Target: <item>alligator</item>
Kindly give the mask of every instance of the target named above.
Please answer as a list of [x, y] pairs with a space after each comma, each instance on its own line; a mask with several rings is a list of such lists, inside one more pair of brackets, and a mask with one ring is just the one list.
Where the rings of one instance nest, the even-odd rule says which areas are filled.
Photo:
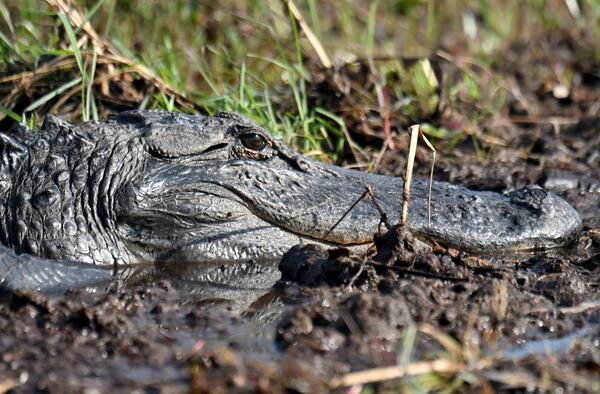
[[[22, 127], [9, 134], [0, 132], [0, 286], [4, 289], [63, 289], [111, 280], [115, 268], [139, 264], [236, 263], [278, 258], [294, 244], [309, 243], [354, 247], [371, 243], [381, 224], [381, 209], [392, 223], [398, 221], [404, 183], [401, 178], [365, 173], [323, 163], [300, 155], [253, 122], [233, 112], [207, 116], [137, 110], [120, 113], [102, 121], [74, 125], [49, 114], [38, 132]], [[535, 186], [501, 193], [474, 191], [444, 182], [432, 182], [430, 211], [428, 204], [429, 180], [415, 179], [412, 184], [409, 225], [415, 233], [461, 249], [490, 252], [558, 247], [574, 240], [581, 228], [581, 219], [575, 210], [559, 196]], [[361, 199], [368, 184], [377, 203], [370, 198]]]

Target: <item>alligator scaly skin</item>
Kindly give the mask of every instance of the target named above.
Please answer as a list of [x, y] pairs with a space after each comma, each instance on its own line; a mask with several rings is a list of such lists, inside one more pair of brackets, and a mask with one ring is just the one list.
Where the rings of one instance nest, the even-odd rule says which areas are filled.
[[[73, 125], [49, 115], [38, 134], [23, 128], [10, 135], [0, 134], [0, 254], [0, 286], [7, 288], [56, 289], [110, 280], [112, 268], [146, 263], [237, 263], [245, 261], [277, 258], [295, 244], [302, 242], [355, 246], [370, 243], [380, 224], [380, 215], [368, 198], [360, 201], [338, 225], [333, 227], [370, 184], [391, 222], [397, 221], [402, 193], [402, 179], [364, 173], [325, 164], [304, 157], [275, 139], [261, 127], [237, 114], [225, 113], [212, 117], [145, 111], [129, 111], [97, 123]], [[488, 252], [551, 248], [571, 242], [581, 230], [581, 219], [575, 210], [560, 197], [535, 186], [504, 193], [480, 192], [442, 182], [432, 183], [431, 226], [428, 221], [427, 196], [429, 185], [427, 180], [414, 180], [409, 221], [413, 231], [458, 248]]]

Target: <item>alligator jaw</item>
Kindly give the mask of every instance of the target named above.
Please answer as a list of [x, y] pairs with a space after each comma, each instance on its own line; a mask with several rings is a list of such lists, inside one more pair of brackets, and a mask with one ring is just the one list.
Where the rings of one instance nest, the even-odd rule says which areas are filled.
[[[266, 161], [233, 160], [210, 163], [175, 165], [162, 174], [163, 182], [168, 182], [168, 188], [184, 196], [184, 190], [202, 190], [206, 192], [206, 202], [197, 202], [205, 211], [208, 206], [218, 210], [211, 215], [201, 209], [194, 216], [200, 222], [211, 222], [212, 236], [198, 237], [185, 244], [185, 260], [190, 259], [194, 251], [217, 255], [216, 251], [205, 252], [216, 245], [230, 245], [232, 252], [222, 258], [232, 260], [248, 258], [259, 255], [273, 256], [281, 253], [294, 243], [313, 242], [348, 246], [370, 243], [380, 227], [382, 217], [369, 197], [364, 197], [366, 184], [373, 188], [375, 197], [391, 223], [397, 223], [401, 206], [402, 182], [400, 178], [369, 174], [328, 165], [298, 156], [292, 158], [274, 157]], [[575, 210], [558, 196], [535, 187], [526, 188], [504, 195], [491, 192], [479, 192], [441, 182], [434, 182], [431, 211], [431, 227], [428, 222], [428, 180], [414, 180], [409, 222], [413, 231], [448, 245], [466, 250], [492, 252], [559, 247], [571, 241], [581, 229], [581, 220]]]

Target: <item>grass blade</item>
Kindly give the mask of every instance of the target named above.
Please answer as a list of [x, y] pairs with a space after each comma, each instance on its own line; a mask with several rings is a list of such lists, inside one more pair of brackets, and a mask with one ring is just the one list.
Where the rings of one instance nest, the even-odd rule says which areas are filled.
[[8, 9], [4, 3], [0, 1], [0, 14], [1, 14], [9, 29], [10, 33], [14, 36], [15, 32], [14, 23], [13, 25], [9, 10]]
[[0, 112], [4, 114], [14, 120], [19, 123], [21, 123], [24, 121], [23, 120], [22, 116], [19, 115], [7, 108], [0, 106]]
[[[86, 87], [87, 89], [85, 97], [85, 113], [89, 118], [91, 107], [93, 100], [92, 89], [94, 81], [95, 74], [97, 61], [97, 52], [95, 47], [93, 50], [93, 55], [90, 74], [89, 73], [89, 78], [85, 81], [87, 86]], [[84, 119], [86, 121], [90, 119]]]
[[65, 29], [68, 38], [80, 72], [82, 76], [85, 75], [85, 69], [81, 52], [78, 47], [76, 37], [73, 29], [70, 23], [65, 15], [59, 11], [58, 16], [62, 23]]
[[82, 82], [82, 78], [81, 76], [65, 84], [43, 96], [35, 101], [26, 108], [25, 108], [24, 112], [28, 112], [32, 111], [51, 100], [77, 84]]
[[89, 120], [89, 114], [87, 111], [85, 95], [86, 91], [85, 86], [87, 82], [85, 66], [83, 62], [83, 57], [79, 48], [77, 44], [77, 40], [73, 28], [65, 15], [59, 11], [58, 16], [62, 23], [64, 27], [72, 49], [78, 67], [81, 74], [81, 80], [83, 81], [82, 88], [81, 96], [82, 110], [82, 117], [84, 121]]
[[89, 11], [85, 13], [85, 18], [82, 23], [78, 26], [76, 30], [74, 31], [75, 35], [79, 33], [79, 32], [89, 21], [95, 14], [98, 10], [106, 1], [107, 0], [99, 0]]

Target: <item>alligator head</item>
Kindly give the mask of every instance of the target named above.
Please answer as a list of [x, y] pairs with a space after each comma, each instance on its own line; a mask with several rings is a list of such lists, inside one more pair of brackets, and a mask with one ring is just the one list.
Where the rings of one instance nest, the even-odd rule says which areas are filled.
[[[257, 125], [237, 114], [225, 113], [213, 117], [131, 110], [99, 123], [91, 123], [75, 126], [50, 116], [38, 134], [23, 130], [12, 136], [3, 136], [0, 169], [0, 217], [0, 238], [2, 243], [20, 252], [56, 259], [65, 259], [101, 264], [127, 264], [160, 260], [195, 261], [236, 261], [277, 257], [294, 244], [308, 242], [341, 245], [363, 245], [371, 242], [380, 225], [381, 216], [370, 198], [360, 199], [367, 184], [372, 187], [379, 204], [392, 222], [397, 222], [401, 204], [402, 179], [363, 173], [317, 162], [296, 153]], [[409, 224], [417, 232], [458, 247], [481, 250], [529, 249], [559, 246], [571, 240], [581, 228], [581, 220], [573, 208], [554, 194], [533, 186], [504, 194], [474, 191], [442, 182], [433, 182], [431, 225], [428, 220], [427, 197], [428, 181], [416, 180], [413, 184]]]
[[[346, 170], [311, 160], [290, 149], [254, 123], [234, 113], [221, 113], [214, 117], [205, 117], [142, 112], [128, 112], [117, 117], [116, 121], [139, 125], [147, 154], [144, 169], [136, 180], [128, 184], [118, 201], [118, 232], [131, 248], [138, 246], [140, 251], [160, 250], [159, 259], [183, 260], [238, 261], [253, 258], [271, 258], [280, 256], [294, 244], [308, 242], [341, 245], [359, 245], [371, 242], [380, 222], [380, 216], [371, 203], [358, 204], [336, 227], [335, 223], [345, 215], [350, 203], [363, 195], [369, 176], [359, 172]], [[399, 203], [400, 180], [395, 179], [395, 190], [388, 193], [388, 199]]]

